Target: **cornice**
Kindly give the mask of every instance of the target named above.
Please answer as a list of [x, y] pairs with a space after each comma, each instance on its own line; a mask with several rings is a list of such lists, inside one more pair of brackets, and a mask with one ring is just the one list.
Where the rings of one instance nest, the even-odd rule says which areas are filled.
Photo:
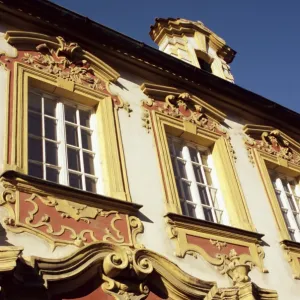
[[[282, 127], [293, 133], [298, 129], [292, 124], [298, 124], [300, 121], [300, 114], [278, 104], [261, 96], [204, 71], [191, 65], [131, 38], [95, 22], [87, 18], [56, 5], [48, 1], [42, 1], [30, 0], [26, 1], [18, 0], [3, 0], [0, 4], [0, 8], [11, 21], [15, 17], [24, 19], [31, 24], [35, 24], [39, 28], [43, 28], [44, 32], [54, 32], [54, 35], [59, 35], [63, 33], [70, 38], [88, 46], [90, 48], [103, 51], [114, 57], [118, 56], [129, 65], [136, 64], [153, 72], [157, 72], [173, 81], [195, 89], [208, 94], [225, 103], [233, 105], [246, 113], [260, 117], [271, 123]], [[89, 38], [93, 35], [93, 39]]]
[[179, 227], [199, 232], [205, 232], [209, 233], [213, 232], [215, 233], [216, 231], [220, 233], [220, 235], [231, 237], [232, 236], [238, 236], [244, 239], [260, 241], [265, 235], [257, 232], [249, 231], [225, 225], [194, 218], [174, 213], [169, 213], [165, 215], [175, 223], [173, 224]]
[[32, 186], [31, 191], [37, 190], [43, 195], [53, 194], [53, 193], [68, 197], [74, 199], [80, 199], [80, 203], [84, 203], [88, 206], [100, 207], [99, 206], [112, 209], [116, 209], [120, 212], [127, 213], [133, 215], [137, 215], [139, 210], [142, 208], [142, 205], [126, 201], [124, 201], [114, 198], [81, 190], [72, 187], [59, 184], [53, 182], [47, 181], [18, 172], [9, 170], [11, 171], [6, 171], [0, 175], [0, 179], [8, 180], [20, 185], [28, 183]]
[[200, 32], [209, 38], [209, 43], [211, 47], [215, 49], [220, 56], [228, 63], [232, 62], [236, 54], [236, 52], [227, 45], [224, 40], [209, 29], [201, 22], [199, 21], [196, 22], [188, 20], [177, 18], [178, 19], [170, 18], [165, 19], [161, 18], [156, 18], [156, 24], [151, 26], [150, 35], [153, 41], [159, 44], [164, 36], [167, 34], [172, 35], [194, 35], [195, 32]]

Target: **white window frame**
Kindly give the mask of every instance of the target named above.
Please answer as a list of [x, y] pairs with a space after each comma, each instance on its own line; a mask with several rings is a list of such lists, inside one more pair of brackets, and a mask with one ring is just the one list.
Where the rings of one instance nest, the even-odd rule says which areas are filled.
[[[185, 199], [182, 199], [178, 186], [177, 189], [183, 214], [192, 217], [218, 223], [229, 225], [229, 220], [223, 198], [220, 191], [220, 187], [214, 167], [211, 153], [209, 148], [195, 144], [173, 136], [167, 135], [168, 141], [173, 168], [174, 175], [176, 180], [176, 185], [179, 184]], [[202, 203], [199, 192], [198, 186], [204, 187], [209, 204]], [[181, 161], [185, 166], [185, 171], [188, 178], [183, 178], [178, 176], [180, 173], [178, 161]], [[197, 166], [200, 170], [204, 183], [197, 182], [193, 165]], [[182, 158], [174, 155], [175, 151], [174, 143], [182, 145]], [[183, 182], [189, 184], [190, 188], [190, 192], [192, 199], [188, 200], [183, 187]], [[190, 148], [194, 148], [197, 152], [197, 156], [199, 163], [193, 162], [190, 155]], [[213, 220], [207, 220], [204, 213], [204, 208], [210, 209]], [[207, 158], [207, 165], [203, 165], [201, 156], [198, 152], [206, 152]], [[210, 171], [212, 185], [208, 184], [204, 169], [204, 168]], [[189, 213], [188, 206], [189, 204], [195, 208], [195, 214], [194, 216]], [[214, 203], [209, 189], [214, 189], [216, 194]], [[217, 217], [216, 211], [219, 211], [221, 216], [219, 221]]]
[[[279, 205], [281, 209], [284, 220], [291, 238], [293, 241], [300, 242], [300, 214], [299, 203], [300, 199], [299, 186], [296, 179], [292, 177], [287, 176], [283, 174], [277, 173], [273, 170], [269, 170], [269, 172], [273, 186]], [[288, 191], [284, 190], [283, 180], [286, 180], [287, 184]], [[294, 182], [295, 190], [292, 189], [290, 182], [292, 181]], [[298, 203], [296, 202], [298, 198]]]
[[[69, 177], [68, 173], [74, 173], [82, 176], [81, 183], [82, 181], [82, 190], [86, 191], [86, 185], [85, 176], [96, 180], [96, 193], [103, 193], [103, 188], [101, 182], [102, 174], [100, 166], [100, 156], [96, 132], [96, 117], [94, 108], [81, 104], [75, 102], [69, 99], [51, 94], [35, 88], [30, 87], [28, 92], [40, 96], [43, 102], [45, 97], [52, 100], [57, 103], [56, 110], [56, 116], [54, 117], [47, 115], [47, 118], [57, 119], [57, 139], [56, 143], [58, 146], [58, 166], [49, 165], [46, 161], [45, 146], [45, 141], [48, 139], [45, 137], [44, 112], [44, 106], [43, 104], [41, 113], [42, 117], [42, 136], [40, 137], [43, 141], [43, 146], [42, 150], [43, 154], [43, 175], [42, 179], [47, 180], [45, 170], [47, 166], [53, 167], [59, 171], [59, 184], [68, 185], [69, 187]], [[67, 149], [68, 147], [73, 148], [79, 151], [80, 159], [80, 171], [72, 170], [68, 170], [68, 162]], [[66, 124], [70, 124], [77, 126], [78, 146], [67, 145], [66, 132]], [[94, 155], [94, 168], [95, 174], [93, 175], [84, 172], [83, 159], [83, 151]], [[91, 137], [92, 151], [87, 149], [83, 149], [82, 144], [81, 128], [86, 130], [92, 132]], [[64, 109], [66, 105], [76, 108], [76, 119], [77, 123], [72, 123], [65, 120], [65, 116]], [[90, 111], [90, 128], [85, 127], [79, 123], [79, 110]], [[28, 159], [28, 162], [34, 163], [36, 162]], [[34, 136], [28, 133], [28, 137], [34, 137]], [[28, 113], [30, 111], [28, 107]]]

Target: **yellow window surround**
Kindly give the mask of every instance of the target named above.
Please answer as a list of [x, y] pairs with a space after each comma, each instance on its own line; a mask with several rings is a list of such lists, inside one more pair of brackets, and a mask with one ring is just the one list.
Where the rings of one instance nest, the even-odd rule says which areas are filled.
[[279, 130], [269, 126], [255, 125], [245, 125], [244, 131], [247, 135], [245, 141], [249, 156], [250, 161], [257, 166], [265, 187], [268, 197], [276, 222], [280, 234], [281, 240], [280, 244], [284, 250], [286, 258], [291, 264], [294, 276], [296, 279], [300, 279], [300, 243], [292, 241], [287, 227], [269, 174], [269, 170], [273, 170], [286, 176], [295, 178], [299, 186], [300, 170], [300, 144], [295, 140]]
[[[27, 143], [28, 139], [27, 124], [28, 90], [30, 86], [71, 100], [94, 108], [97, 121], [97, 128], [96, 132], [103, 157], [103, 179], [105, 192], [108, 196], [131, 202], [128, 184], [117, 113], [119, 107], [128, 108], [122, 100], [116, 97], [111, 97], [108, 91], [109, 83], [117, 80], [119, 74], [95, 56], [84, 50], [76, 43], [68, 43], [61, 37], [53, 37], [37, 33], [15, 31], [6, 33], [5, 37], [7, 41], [18, 49], [18, 56], [15, 60], [10, 58], [12, 79], [9, 85], [13, 85], [13, 93], [7, 101], [7, 111], [10, 111], [11, 119], [7, 120], [6, 137], [7, 144], [5, 148], [6, 170], [11, 169], [27, 174], [27, 166], [28, 158]], [[26, 44], [26, 51], [23, 50]]]
[[[183, 91], [175, 88], [145, 83], [140, 88], [149, 98], [141, 103], [144, 113], [142, 119], [145, 127], [148, 131], [153, 130], [162, 177], [165, 195], [165, 202], [167, 213], [166, 219], [171, 236], [177, 243], [177, 256], [183, 257], [187, 254], [197, 253], [201, 255], [214, 265], [222, 265], [221, 260], [229, 255], [229, 251], [239, 249], [240, 258], [252, 262], [265, 272], [263, 265], [264, 250], [260, 247], [262, 235], [256, 233], [245, 201], [234, 165], [235, 158], [228, 134], [222, 125], [226, 116], [221, 112], [202, 100]], [[195, 219], [183, 216], [175, 180], [167, 139], [167, 134], [210, 148], [212, 155], [222, 194], [232, 227]], [[212, 247], [216, 248], [222, 259], [218, 260], [209, 259], [216, 254], [209, 255]], [[200, 221], [201, 225], [191, 225]]]

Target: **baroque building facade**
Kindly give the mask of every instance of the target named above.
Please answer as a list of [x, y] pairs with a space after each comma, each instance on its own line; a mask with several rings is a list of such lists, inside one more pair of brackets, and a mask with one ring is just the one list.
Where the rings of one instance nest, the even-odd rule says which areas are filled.
[[208, 300], [299, 299], [300, 287], [300, 225], [299, 212], [300, 190], [299, 185], [300, 173], [299, 114], [236, 85], [229, 67], [236, 53], [225, 41], [201, 23], [182, 19], [156, 19], [149, 35], [158, 46], [157, 50], [50, 2], [42, 0], [1, 0], [0, 5], [1, 26], [0, 43], [0, 184], [0, 218], [1, 228], [0, 243], [1, 299], [87, 299], [204, 299]]

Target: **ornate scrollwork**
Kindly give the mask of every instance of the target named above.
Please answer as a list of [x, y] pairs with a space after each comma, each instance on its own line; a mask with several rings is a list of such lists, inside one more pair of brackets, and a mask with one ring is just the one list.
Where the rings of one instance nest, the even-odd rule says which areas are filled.
[[219, 250], [221, 250], [227, 246], [227, 243], [225, 242], [220, 241], [216, 240], [210, 239], [210, 243], [214, 246]]
[[137, 242], [137, 235], [144, 232], [144, 227], [142, 223], [139, 218], [138, 218], [134, 216], [130, 216], [129, 219], [129, 223], [132, 233], [132, 242], [135, 248], [137, 249], [141, 249], [145, 248], [144, 245]]
[[25, 53], [22, 59], [24, 63], [28, 64], [33, 66], [33, 67], [48, 73], [53, 74], [68, 81], [71, 81], [75, 83], [87, 85], [88, 87], [92, 89], [101, 91], [105, 90], [105, 86], [103, 82], [96, 76], [88, 61], [84, 59], [78, 60], [75, 61], [73, 57], [75, 52], [81, 50], [80, 46], [76, 43], [68, 43], [61, 37], [56, 37], [57, 40], [60, 45], [56, 51], [50, 47], [45, 43], [41, 44], [36, 47], [36, 50], [40, 53], [34, 56], [30, 53]]
[[117, 110], [120, 109], [124, 109], [127, 113], [129, 117], [133, 110], [132, 109], [130, 106], [129, 102], [124, 101], [119, 95], [117, 98], [113, 98], [114, 103]]
[[145, 129], [146, 128], [148, 134], [150, 132], [151, 128], [150, 112], [148, 110], [144, 109], [143, 108], [142, 119], [141, 117], [142, 121], [142, 125]]
[[[178, 95], [167, 95], [164, 102], [156, 101], [152, 99], [142, 100], [142, 106], [148, 108], [154, 108], [159, 111], [163, 113], [171, 116], [175, 118], [180, 118], [185, 121], [193, 123], [203, 128], [214, 132], [218, 132], [225, 133], [223, 128], [216, 122], [210, 118], [205, 114], [205, 108], [200, 105], [195, 103], [191, 96], [187, 93], [182, 93]], [[146, 124], [143, 125], [148, 129], [151, 129], [146, 127], [149, 123], [147, 121], [149, 116], [144, 114], [143, 120]]]
[[250, 152], [250, 161], [254, 162], [251, 152], [251, 148], [255, 148], [259, 150], [286, 160], [298, 165], [300, 165], [300, 153], [291, 147], [290, 142], [284, 138], [279, 130], [273, 130], [268, 132], [266, 131], [261, 134], [261, 140], [257, 140], [253, 138], [247, 136], [245, 139], [245, 143], [247, 147]]
[[[9, 207], [11, 214], [3, 221], [7, 228], [14, 232], [21, 232], [25, 230], [30, 232], [34, 231], [39, 235], [46, 237], [54, 247], [58, 243], [71, 243], [79, 247], [81, 247], [88, 243], [101, 240], [111, 242], [117, 244], [125, 243], [125, 237], [115, 224], [122, 219], [118, 211], [113, 210], [107, 211], [75, 202], [52, 197], [44, 198], [34, 193], [23, 200], [21, 206], [29, 204], [27, 216], [22, 219], [16, 219], [16, 215], [13, 208]], [[62, 219], [72, 219], [77, 222], [83, 221], [81, 228], [77, 229], [68, 222], [61, 222], [57, 223], [52, 219], [55, 215], [45, 207], [49, 207], [55, 210]], [[109, 224], [102, 228], [102, 234], [93, 230], [92, 222], [100, 222], [99, 218], [110, 218]], [[10, 195], [7, 190], [5, 195]], [[14, 198], [9, 197], [11, 202]]]
[[250, 256], [238, 255], [235, 249], [231, 249], [229, 253], [229, 255], [226, 255], [222, 265], [219, 266], [219, 269], [222, 274], [228, 274], [228, 275], [233, 281], [234, 285], [240, 285], [246, 283], [250, 281], [250, 277], [248, 275], [254, 265], [250, 257], [250, 260], [249, 257]]
[[120, 251], [111, 253], [106, 256], [103, 262], [103, 271], [102, 278], [104, 282], [101, 287], [107, 294], [111, 295], [116, 299], [124, 300], [135, 299], [145, 299], [149, 293], [149, 289], [145, 282], [146, 277], [153, 272], [153, 267], [148, 258], [141, 257], [135, 252], [128, 248], [121, 248]]

